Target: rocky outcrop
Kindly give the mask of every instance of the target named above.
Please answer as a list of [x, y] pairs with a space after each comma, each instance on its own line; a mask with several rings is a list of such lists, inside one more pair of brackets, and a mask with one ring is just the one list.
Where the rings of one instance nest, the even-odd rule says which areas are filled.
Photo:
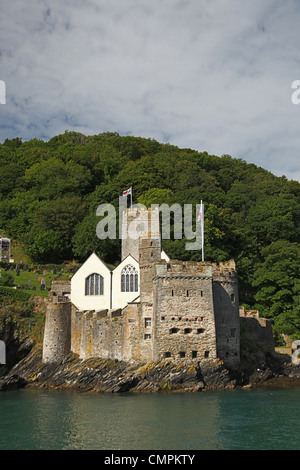
[[42, 347], [35, 347], [29, 354], [10, 370], [6, 377], [0, 380], [0, 390], [21, 387], [56, 389], [70, 389], [105, 393], [120, 392], [194, 392], [198, 391], [231, 389], [239, 387], [253, 387], [270, 385], [275, 386], [282, 384], [300, 385], [300, 368], [286, 364], [281, 361], [250, 370], [236, 369], [229, 370], [222, 361], [205, 361], [194, 363], [153, 362], [146, 364], [135, 362], [128, 363], [115, 360], [92, 358], [85, 360], [79, 359], [77, 355], [71, 353], [61, 363], [42, 363]]
[[27, 383], [25, 379], [19, 376], [19, 375], [14, 374], [3, 378], [0, 378], [0, 391], [13, 390], [25, 387]]
[[147, 392], [170, 391], [198, 391], [206, 389], [216, 389], [233, 388], [236, 384], [236, 380], [225, 367], [220, 360], [203, 365], [197, 364], [174, 364], [170, 362], [154, 362], [146, 364], [135, 362], [130, 363], [114, 360], [92, 358], [85, 360], [79, 359], [77, 355], [70, 353], [62, 363], [42, 363], [42, 350], [37, 347], [32, 350], [29, 355], [12, 368], [6, 378], [9, 382], [12, 377], [19, 377], [23, 384], [26, 383], [26, 387], [39, 388], [71, 389], [100, 392]]
[[0, 340], [4, 341], [6, 350], [6, 364], [0, 366], [0, 377], [8, 373], [12, 367], [25, 357], [26, 357], [33, 347], [34, 343], [29, 337], [20, 338], [13, 322], [8, 322], [0, 327]]

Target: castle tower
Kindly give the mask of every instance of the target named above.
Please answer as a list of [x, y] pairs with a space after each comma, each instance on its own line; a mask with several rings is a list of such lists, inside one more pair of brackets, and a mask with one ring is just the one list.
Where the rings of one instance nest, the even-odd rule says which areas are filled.
[[238, 283], [238, 279], [234, 260], [213, 265], [213, 291], [216, 326], [217, 348], [217, 354], [224, 362], [233, 366], [238, 366], [240, 362], [240, 325], [239, 306]]
[[127, 217], [123, 218], [122, 233], [127, 233], [128, 237], [122, 240], [122, 259], [131, 254], [139, 262], [140, 268], [140, 284], [139, 327], [140, 360], [150, 361], [154, 358], [153, 354], [155, 342], [154, 333], [155, 329], [153, 311], [153, 280], [155, 276], [155, 264], [161, 261], [161, 241], [159, 225], [159, 213], [158, 209], [153, 210], [144, 208], [136, 209], [127, 209]]
[[64, 282], [52, 282], [52, 289], [49, 294], [46, 312], [46, 318], [43, 345], [43, 352], [42, 363], [57, 363], [62, 361], [70, 351], [71, 347], [71, 304], [67, 296], [62, 293], [70, 287]]

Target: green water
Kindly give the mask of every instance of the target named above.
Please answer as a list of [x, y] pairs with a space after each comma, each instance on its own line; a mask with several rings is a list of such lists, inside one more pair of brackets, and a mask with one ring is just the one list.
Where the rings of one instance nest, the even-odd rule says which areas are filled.
[[52, 449], [157, 450], [200, 450], [204, 449], [277, 450], [292, 450], [300, 448], [300, 389], [288, 390], [250, 390], [173, 394], [95, 394], [75, 392], [19, 390], [7, 392], [0, 392], [0, 449]]

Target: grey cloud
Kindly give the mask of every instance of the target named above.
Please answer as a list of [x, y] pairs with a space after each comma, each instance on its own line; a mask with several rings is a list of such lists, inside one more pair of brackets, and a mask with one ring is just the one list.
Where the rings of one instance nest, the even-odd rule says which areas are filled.
[[291, 82], [299, 78], [298, 27], [300, 12], [297, 0], [282, 2], [274, 0], [243, 2], [236, 0], [152, 0], [117, 0], [27, 1], [15, 0], [2, 6], [0, 22], [0, 79], [5, 80], [7, 87], [7, 104], [0, 107], [0, 140], [18, 135], [25, 140], [36, 137], [48, 138], [71, 127], [89, 135], [109, 130], [155, 138], [183, 147], [189, 147], [219, 155], [227, 153], [264, 167], [277, 174], [285, 174], [290, 178], [299, 178], [299, 164], [298, 160], [300, 107], [291, 104]]

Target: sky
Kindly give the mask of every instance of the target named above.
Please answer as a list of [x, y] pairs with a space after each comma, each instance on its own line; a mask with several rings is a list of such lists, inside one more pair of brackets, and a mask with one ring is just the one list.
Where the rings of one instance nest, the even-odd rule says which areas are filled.
[[2, 0], [0, 12], [0, 79], [4, 85], [0, 91], [0, 143], [7, 138], [21, 137], [25, 141], [35, 138], [46, 140], [67, 130], [93, 135], [108, 131], [154, 139], [161, 142], [218, 155], [228, 154], [264, 168], [277, 175], [300, 181], [300, 104], [292, 103], [292, 83], [300, 78], [300, 0], [25, 0]]

